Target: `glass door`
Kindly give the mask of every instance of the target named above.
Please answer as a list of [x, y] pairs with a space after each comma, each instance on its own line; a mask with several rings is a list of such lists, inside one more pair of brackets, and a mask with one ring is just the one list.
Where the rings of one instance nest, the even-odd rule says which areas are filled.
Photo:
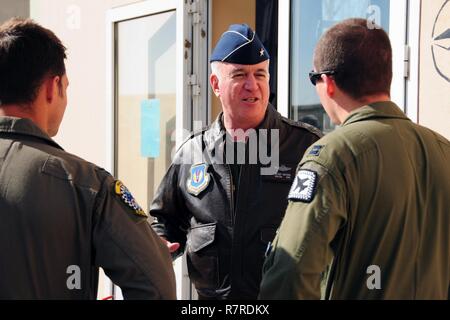
[[289, 47], [285, 47], [284, 51], [288, 50], [288, 53], [280, 53], [289, 56], [289, 65], [285, 64], [289, 71], [285, 72], [285, 79], [279, 80], [286, 83], [289, 89], [279, 93], [281, 96], [285, 95], [285, 101], [289, 108], [283, 112], [292, 119], [304, 121], [317, 127], [325, 133], [331, 132], [335, 128], [323, 109], [316, 93], [308, 78], [308, 73], [312, 68], [313, 52], [316, 44], [324, 32], [331, 26], [340, 21], [353, 17], [359, 17], [369, 19], [374, 21], [387, 31], [391, 39], [393, 50], [394, 77], [391, 90], [392, 98], [398, 105], [403, 106], [405, 99], [405, 54], [406, 32], [406, 14], [407, 4], [406, 0], [318, 0], [314, 1], [308, 0], [295, 0], [290, 2], [289, 15]]
[[[192, 128], [191, 87], [189, 82], [192, 62], [191, 53], [186, 51], [184, 40], [191, 36], [191, 28], [185, 26], [188, 9], [183, 1], [173, 0], [151, 0], [128, 5], [109, 10], [107, 20], [108, 41], [107, 46], [109, 52], [107, 61], [109, 128], [111, 167], [116, 177], [124, 182], [144, 210], [148, 212], [155, 192], [172, 161], [172, 156], [188, 131]], [[177, 297], [181, 299], [190, 297], [190, 285], [182, 259], [177, 259], [174, 264], [177, 286]], [[121, 293], [119, 287], [113, 287], [115, 298], [121, 299]]]

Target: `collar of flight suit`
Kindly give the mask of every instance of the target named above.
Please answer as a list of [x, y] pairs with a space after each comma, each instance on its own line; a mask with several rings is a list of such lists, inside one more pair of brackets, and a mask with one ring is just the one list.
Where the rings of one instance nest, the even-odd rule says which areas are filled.
[[6, 116], [0, 116], [0, 134], [3, 133], [13, 134], [34, 137], [62, 150], [64, 149], [52, 139], [37, 126], [32, 120], [25, 118], [21, 118]]
[[390, 101], [385, 101], [383, 102], [376, 102], [359, 108], [351, 112], [347, 118], [344, 121], [341, 126], [344, 126], [353, 123], [369, 119], [384, 118], [394, 118], [406, 120], [411, 121], [404, 113], [394, 102]]
[[[221, 112], [216, 119], [211, 125], [210, 129], [206, 133], [205, 140], [209, 151], [213, 152], [217, 144], [223, 144], [225, 140], [226, 130], [223, 123], [223, 112]], [[268, 106], [263, 120], [254, 130], [265, 129], [278, 128], [277, 121], [279, 121], [279, 114], [271, 104], [268, 104]]]

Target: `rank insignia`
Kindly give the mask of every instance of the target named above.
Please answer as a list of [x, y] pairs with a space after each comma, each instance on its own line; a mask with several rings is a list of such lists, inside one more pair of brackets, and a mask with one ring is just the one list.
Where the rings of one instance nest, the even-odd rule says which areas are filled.
[[208, 172], [207, 171], [208, 166], [205, 164], [201, 164], [199, 165], [195, 165], [191, 167], [190, 172], [190, 176], [187, 182], [187, 191], [192, 194], [196, 196], [198, 196], [201, 192], [205, 190], [208, 185], [210, 181], [210, 176]]
[[310, 151], [308, 154], [308, 155], [319, 156], [320, 153], [324, 146], [322, 145], [315, 145]]
[[317, 173], [313, 171], [307, 170], [299, 170], [289, 193], [288, 198], [289, 200], [298, 201], [309, 203], [313, 200], [316, 191], [317, 179]]
[[136, 201], [128, 189], [121, 181], [117, 180], [115, 183], [114, 190], [116, 195], [118, 195], [123, 202], [134, 211], [134, 214], [140, 216], [144, 217], [148, 217], [147, 215], [144, 211]]

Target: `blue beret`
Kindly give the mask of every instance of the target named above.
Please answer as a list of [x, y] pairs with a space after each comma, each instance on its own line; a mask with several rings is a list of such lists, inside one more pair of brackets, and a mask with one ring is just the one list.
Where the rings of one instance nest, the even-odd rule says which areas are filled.
[[270, 57], [262, 42], [253, 30], [247, 24], [232, 24], [226, 32], [224, 32], [217, 44], [211, 56], [210, 61], [211, 62], [217, 61], [249, 65], [257, 64], [266, 60], [270, 59]]

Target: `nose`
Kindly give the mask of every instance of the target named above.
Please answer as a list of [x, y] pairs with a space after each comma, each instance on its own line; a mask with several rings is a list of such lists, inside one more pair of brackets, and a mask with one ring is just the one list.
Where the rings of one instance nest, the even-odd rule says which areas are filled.
[[245, 89], [251, 91], [256, 90], [257, 88], [257, 82], [255, 76], [253, 74], [249, 74], [246, 79], [244, 86]]

